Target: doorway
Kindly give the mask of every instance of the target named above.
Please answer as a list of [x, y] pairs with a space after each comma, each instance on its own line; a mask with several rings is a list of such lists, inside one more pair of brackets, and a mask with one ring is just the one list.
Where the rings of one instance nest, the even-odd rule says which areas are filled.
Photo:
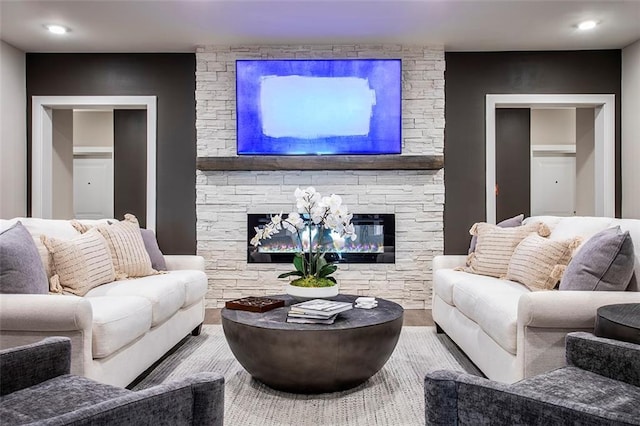
[[[615, 213], [615, 118], [614, 95], [590, 95], [579, 94], [575, 95], [486, 95], [486, 220], [490, 223], [496, 223], [497, 210], [496, 195], [497, 188], [496, 183], [496, 109], [508, 108], [513, 109], [548, 108], [592, 108], [593, 134], [594, 145], [592, 174], [593, 190], [593, 215], [613, 217]], [[530, 172], [527, 170], [527, 180]]]
[[537, 108], [531, 109], [530, 149], [531, 153], [531, 215], [578, 216], [595, 216], [594, 189], [594, 152], [595, 148], [594, 133], [594, 108], [572, 108]]
[[[73, 217], [77, 219], [95, 219], [117, 217], [114, 213], [114, 166], [113, 162], [114, 144], [114, 111], [110, 109], [102, 110], [81, 110], [75, 109], [73, 113], [73, 211]], [[54, 110], [54, 127], [55, 125], [57, 113], [64, 110]], [[54, 191], [58, 189], [54, 185]], [[54, 201], [54, 213], [56, 206]], [[54, 147], [56, 142], [54, 138]]]
[[[156, 222], [156, 125], [157, 119], [156, 96], [33, 96], [32, 102], [32, 217], [53, 218], [53, 198], [54, 194], [53, 177], [53, 163], [54, 159], [53, 148], [53, 111], [58, 110], [82, 109], [87, 110], [98, 110], [106, 108], [124, 110], [144, 110], [146, 117], [146, 171], [141, 179], [145, 181], [146, 189], [144, 197], [144, 202], [146, 207], [145, 224], [146, 228], [155, 230]], [[117, 167], [114, 172], [117, 180]]]

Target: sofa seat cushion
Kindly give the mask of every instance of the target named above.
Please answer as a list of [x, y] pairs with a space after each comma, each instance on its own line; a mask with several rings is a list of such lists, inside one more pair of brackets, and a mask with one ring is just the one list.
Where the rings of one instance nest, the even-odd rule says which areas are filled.
[[454, 287], [461, 281], [469, 281], [478, 285], [478, 286], [482, 286], [486, 283], [492, 283], [496, 281], [496, 278], [488, 276], [472, 274], [463, 271], [451, 269], [438, 269], [434, 275], [434, 291], [442, 300], [450, 305], [455, 305], [453, 298]]
[[105, 358], [143, 335], [151, 328], [152, 318], [152, 306], [150, 301], [144, 297], [134, 296], [127, 296], [117, 297], [104, 296], [100, 297], [91, 297], [87, 298], [92, 307], [93, 314], [92, 337], [92, 355], [93, 359]]
[[185, 289], [185, 299], [182, 307], [188, 307], [201, 300], [205, 295], [208, 289], [208, 282], [206, 274], [202, 271], [196, 270], [173, 270], [163, 275], [170, 277], [174, 281], [183, 285]]
[[175, 278], [169, 274], [158, 274], [139, 278], [117, 281], [100, 286], [93, 289], [86, 294], [86, 297], [107, 296], [138, 296], [146, 298], [151, 304], [152, 308], [152, 327], [160, 324], [176, 313], [183, 305], [185, 301], [185, 286], [176, 282]]
[[455, 283], [453, 290], [453, 303], [463, 314], [479, 325], [482, 330], [490, 336], [504, 349], [512, 354], [516, 354], [517, 340], [517, 316], [518, 302], [521, 295], [530, 292], [524, 285], [507, 280], [493, 279], [480, 282], [477, 275], [468, 274], [467, 279], [462, 279]]
[[[101, 383], [79, 376], [62, 375], [27, 388], [11, 393], [0, 398], [0, 415], [1, 423], [7, 425], [24, 424], [41, 421], [48, 419], [83, 408], [92, 406], [106, 400], [123, 396], [132, 393], [129, 390]], [[66, 424], [59, 420], [56, 424]]]

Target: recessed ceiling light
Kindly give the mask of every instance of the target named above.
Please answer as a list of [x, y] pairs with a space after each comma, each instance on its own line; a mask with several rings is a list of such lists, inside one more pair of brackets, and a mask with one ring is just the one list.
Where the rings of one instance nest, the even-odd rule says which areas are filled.
[[54, 34], [60, 35], [65, 34], [70, 31], [69, 30], [69, 29], [63, 26], [54, 24], [49, 24], [51, 25], [45, 25], [48, 31]]
[[593, 29], [597, 26], [597, 22], [593, 20], [587, 20], [578, 24], [578, 29], [583, 30], [589, 30]]

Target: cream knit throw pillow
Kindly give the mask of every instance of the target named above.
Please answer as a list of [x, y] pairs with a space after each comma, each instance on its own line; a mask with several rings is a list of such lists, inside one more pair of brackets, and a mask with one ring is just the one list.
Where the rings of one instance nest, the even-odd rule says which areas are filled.
[[574, 251], [581, 242], [580, 237], [561, 241], [557, 240], [551, 240], [532, 234], [521, 241], [514, 251], [509, 263], [506, 278], [523, 284], [533, 291], [553, 289], [560, 280], [567, 265], [571, 259]]
[[529, 235], [533, 233], [538, 233], [539, 235], [546, 236], [550, 233], [548, 227], [539, 221], [522, 226], [509, 228], [502, 228], [495, 225], [484, 223], [475, 223], [470, 230], [470, 235], [477, 235], [477, 242], [475, 251], [468, 256], [466, 267], [457, 269], [471, 273], [490, 276], [498, 278], [506, 275], [510, 259], [515, 249], [520, 242]]
[[97, 231], [106, 239], [112, 258], [113, 263], [116, 273], [117, 279], [124, 279], [130, 277], [142, 277], [158, 273], [152, 268], [150, 258], [145, 248], [143, 239], [141, 235], [138, 221], [134, 215], [126, 214], [124, 220], [110, 225], [100, 225], [96, 227]]
[[96, 229], [68, 240], [62, 240], [41, 235], [41, 240], [51, 255], [52, 261], [52, 275], [50, 279], [50, 291], [57, 293], [66, 292], [80, 296], [84, 296], [90, 289], [115, 280], [115, 273], [107, 243], [102, 235]]

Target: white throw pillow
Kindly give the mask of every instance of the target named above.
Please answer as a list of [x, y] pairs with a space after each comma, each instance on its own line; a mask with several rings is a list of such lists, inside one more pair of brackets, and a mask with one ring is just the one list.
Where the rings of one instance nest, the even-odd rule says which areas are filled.
[[504, 228], [494, 225], [481, 222], [474, 224], [470, 230], [470, 235], [477, 235], [477, 244], [474, 252], [469, 255], [466, 267], [460, 268], [460, 270], [471, 273], [490, 276], [498, 278], [506, 275], [510, 259], [515, 249], [520, 242], [530, 234], [535, 233], [545, 236], [549, 233], [548, 228], [543, 224], [538, 222], [516, 227]]
[[50, 290], [54, 292], [66, 292], [80, 296], [84, 296], [90, 289], [115, 280], [115, 273], [106, 239], [96, 230], [91, 230], [70, 240], [63, 240], [42, 235], [41, 240], [51, 255], [52, 263], [52, 270], [54, 274], [50, 279]]
[[516, 248], [510, 260], [507, 273], [505, 278], [523, 284], [533, 291], [553, 289], [560, 280], [564, 271], [572, 256], [573, 251], [580, 244], [581, 238], [574, 238], [562, 241], [547, 239], [533, 233], [521, 241]]
[[155, 274], [158, 272], [152, 268], [151, 260], [147, 251], [140, 231], [139, 224], [135, 216], [127, 213], [124, 220], [110, 225], [100, 225], [95, 228], [106, 239], [112, 258], [113, 263], [118, 279], [122, 279], [130, 277], [142, 277]]

